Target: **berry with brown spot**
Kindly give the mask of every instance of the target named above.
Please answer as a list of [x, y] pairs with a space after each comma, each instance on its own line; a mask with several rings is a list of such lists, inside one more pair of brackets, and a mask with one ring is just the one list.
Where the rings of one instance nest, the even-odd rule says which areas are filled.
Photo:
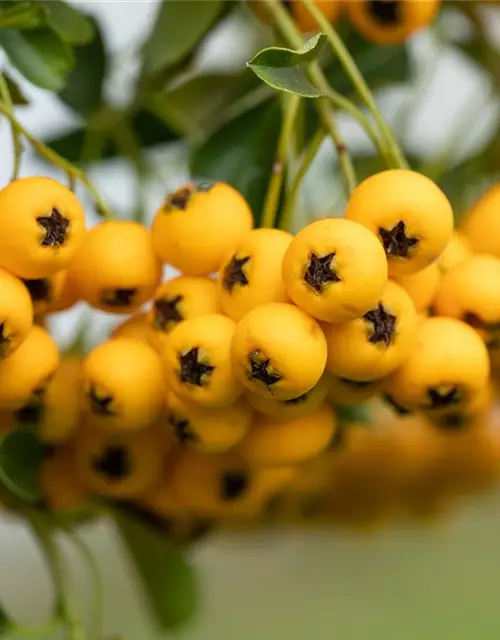
[[409, 409], [426, 409], [437, 410], [465, 406], [479, 391], [485, 387], [489, 376], [489, 361], [487, 349], [477, 332], [462, 321], [445, 317], [432, 317], [424, 320], [419, 324], [414, 343], [408, 357], [396, 371], [388, 376], [384, 384], [384, 390], [400, 405]]
[[85, 235], [85, 220], [83, 208], [75, 195], [63, 185], [49, 178], [43, 177], [28, 177], [16, 179], [0, 191], [0, 231], [2, 238], [2, 251], [0, 257], [0, 266], [24, 279], [34, 279], [47, 278], [66, 268], [78, 249]]
[[318, 323], [298, 308], [286, 303], [271, 303], [257, 307], [244, 316], [236, 326], [232, 346], [232, 354], [235, 370], [235, 374], [243, 385], [252, 392], [276, 400], [289, 400], [306, 393], [316, 385], [323, 374], [326, 360], [326, 344], [325, 337]]
[[70, 266], [69, 274], [82, 298], [95, 308], [112, 313], [129, 313], [137, 309], [151, 297], [159, 284], [161, 273], [161, 266], [154, 252], [151, 237], [147, 229], [135, 222], [120, 220], [107, 220], [92, 228], [87, 234]]
[[220, 453], [228, 450], [241, 441], [250, 427], [252, 419], [252, 409], [241, 399], [226, 407], [216, 408], [201, 407], [191, 402], [184, 401], [171, 392], [167, 396], [167, 431], [171, 429], [175, 440], [182, 444], [207, 453]]
[[388, 281], [385, 291], [376, 306], [361, 317], [348, 323], [329, 325], [324, 329], [328, 347], [327, 370], [335, 376], [352, 381], [369, 382], [384, 377], [399, 367], [408, 356], [413, 346], [418, 321], [415, 307], [410, 297], [400, 285], [392, 281]]
[[160, 480], [166, 455], [168, 451], [166, 443], [156, 430], [146, 430], [135, 432], [125, 432], [98, 430], [86, 427], [77, 437], [74, 447], [75, 470], [78, 480], [89, 492], [107, 497], [121, 499], [138, 497]]
[[287, 292], [296, 305], [315, 318], [327, 322], [345, 322], [360, 316], [370, 310], [379, 300], [387, 281], [387, 262], [383, 249], [375, 236], [361, 225], [352, 221], [337, 218], [320, 220], [309, 224], [296, 235], [286, 252], [283, 264], [283, 278]]
[[128, 431], [141, 430], [157, 422], [163, 409], [165, 387], [160, 359], [153, 349], [146, 344], [131, 338], [119, 337], [99, 345], [88, 355], [83, 364], [83, 387], [85, 395], [85, 409], [89, 423], [109, 430]]
[[237, 321], [256, 306], [273, 302], [286, 302], [288, 298], [283, 284], [282, 271], [283, 258], [293, 238], [292, 234], [276, 229], [257, 229], [246, 235], [243, 239], [230, 253], [223, 262], [219, 273], [218, 290], [222, 307], [225, 313]]
[[26, 288], [20, 280], [6, 271], [0, 269], [0, 360], [9, 356], [15, 352], [27, 337], [33, 325], [33, 307], [30, 296]]
[[178, 276], [160, 285], [154, 294], [152, 307], [148, 315], [149, 322], [153, 333], [155, 346], [159, 349], [161, 344], [173, 329], [182, 322], [192, 318], [219, 313], [220, 307], [216, 284], [212, 279], [199, 277]]
[[216, 183], [207, 187], [199, 187], [189, 184], [168, 196], [156, 214], [152, 227], [152, 236], [155, 249], [160, 259], [181, 271], [184, 275], [195, 276], [205, 276], [217, 272], [224, 258], [253, 227], [253, 219], [251, 210], [244, 198], [232, 186], [222, 183]]
[[194, 402], [206, 407], [221, 407], [232, 404], [241, 395], [243, 388], [234, 375], [231, 357], [231, 342], [234, 334], [235, 324], [231, 319], [219, 314], [212, 314], [192, 318], [184, 321], [171, 331], [167, 340], [162, 342], [161, 353], [166, 378], [173, 391], [185, 401]]
[[59, 353], [56, 345], [46, 330], [34, 324], [27, 336], [19, 347], [7, 358], [0, 361], [0, 407], [16, 411], [30, 403], [34, 396], [38, 397], [43, 393], [59, 364]]
[[284, 467], [277, 469], [252, 469], [234, 452], [208, 455], [195, 451], [185, 450], [175, 464], [172, 473], [173, 496], [184, 508], [201, 516], [233, 518], [237, 519], [252, 517], [262, 511], [267, 501], [291, 482], [297, 473], [293, 467]]
[[77, 477], [75, 471], [74, 465], [73, 448], [66, 446], [59, 447], [55, 454], [43, 460], [37, 475], [39, 487], [45, 504], [52, 512], [61, 513], [74, 511], [85, 506], [87, 499], [87, 492]]
[[450, 203], [439, 187], [424, 175], [406, 169], [391, 169], [373, 175], [366, 179], [355, 189], [348, 202], [346, 210], [346, 218], [364, 225], [378, 236], [384, 248], [389, 263], [389, 276], [394, 277], [415, 273], [423, 269], [435, 261], [445, 249], [452, 235], [453, 227], [453, 213]]

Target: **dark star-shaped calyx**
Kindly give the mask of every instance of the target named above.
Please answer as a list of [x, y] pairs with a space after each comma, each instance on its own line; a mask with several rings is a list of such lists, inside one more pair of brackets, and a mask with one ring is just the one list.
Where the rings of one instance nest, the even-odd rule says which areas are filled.
[[175, 435], [178, 441], [182, 444], [189, 443], [193, 443], [199, 441], [197, 434], [193, 430], [188, 420], [175, 415], [176, 414], [171, 413], [168, 417], [168, 423], [173, 427]]
[[39, 302], [43, 301], [50, 302], [52, 295], [52, 288], [50, 280], [46, 278], [41, 279], [27, 279], [23, 280], [23, 282], [27, 288], [33, 301], [35, 302]]
[[37, 223], [44, 229], [45, 234], [40, 243], [43, 246], [58, 247], [62, 246], [66, 242], [68, 229], [70, 224], [69, 220], [60, 213], [58, 209], [53, 208], [49, 216], [41, 216], [36, 218]]
[[430, 402], [430, 408], [439, 408], [452, 406], [460, 403], [462, 399], [459, 389], [455, 386], [447, 387], [431, 388], [427, 389], [427, 395]]
[[191, 184], [187, 184], [182, 187], [174, 192], [168, 195], [166, 199], [163, 207], [166, 212], [173, 210], [180, 210], [184, 211], [187, 207], [191, 197], [195, 191], [195, 187]]
[[393, 26], [398, 25], [401, 19], [401, 0], [369, 0], [368, 4], [370, 13], [376, 20], [378, 22], [383, 25]]
[[248, 361], [250, 366], [250, 370], [247, 373], [249, 379], [258, 381], [263, 383], [268, 390], [272, 391], [271, 387], [282, 379], [282, 376], [273, 370], [271, 370], [271, 363], [269, 358], [266, 358], [261, 355], [260, 351], [256, 350], [248, 355]]
[[103, 416], [112, 416], [116, 414], [112, 407], [113, 399], [112, 395], [99, 396], [94, 386], [91, 386], [87, 394], [87, 396], [90, 402], [90, 406], [91, 410], [94, 415]]
[[178, 308], [179, 303], [183, 300], [183, 295], [177, 295], [155, 300], [153, 307], [153, 321], [155, 328], [165, 332], [169, 327], [169, 326], [177, 324], [183, 320], [183, 316]]
[[103, 291], [100, 297], [101, 303], [111, 307], [116, 307], [129, 306], [133, 304], [134, 298], [138, 292], [137, 288], [116, 288], [118, 289], [107, 290]]
[[378, 303], [377, 307], [369, 311], [363, 315], [363, 319], [372, 325], [368, 341], [374, 344], [381, 343], [388, 347], [390, 344], [395, 331], [396, 317], [388, 312], [384, 307], [382, 303]]
[[194, 347], [187, 352], [179, 355], [180, 372], [179, 377], [182, 383], [192, 384], [200, 387], [207, 384], [215, 368], [216, 367], [199, 361], [199, 347]]
[[248, 472], [244, 470], [238, 470], [234, 471], [228, 471], [223, 474], [220, 481], [220, 495], [222, 500], [229, 501], [236, 499], [242, 496], [248, 488], [250, 483], [250, 476]]
[[327, 254], [323, 256], [319, 256], [313, 252], [309, 255], [309, 262], [306, 268], [304, 276], [304, 281], [317, 293], [321, 293], [324, 285], [334, 282], [339, 282], [341, 279], [332, 267], [332, 262], [335, 256], [334, 252]]
[[125, 447], [113, 445], [107, 445], [100, 454], [92, 459], [92, 467], [94, 471], [112, 481], [118, 481], [128, 476], [132, 471], [129, 453]]
[[250, 259], [250, 256], [246, 256], [242, 258], [238, 258], [235, 254], [229, 263], [225, 266], [223, 273], [222, 284], [225, 290], [231, 293], [235, 285], [245, 286], [249, 284], [247, 277], [243, 269], [244, 265], [246, 265]]
[[452, 413], [447, 413], [442, 416], [437, 417], [434, 423], [440, 428], [444, 430], [453, 431], [457, 431], [461, 430], [469, 425], [470, 421], [470, 416], [465, 413], [459, 412], [454, 412]]
[[387, 257], [397, 257], [408, 258], [410, 250], [418, 244], [419, 239], [414, 237], [408, 237], [406, 234], [406, 226], [403, 221], [399, 221], [392, 229], [386, 229], [380, 226], [378, 231], [384, 247]]
[[0, 358], [5, 358], [9, 352], [11, 343], [11, 338], [5, 336], [5, 324], [3, 321], [0, 325]]

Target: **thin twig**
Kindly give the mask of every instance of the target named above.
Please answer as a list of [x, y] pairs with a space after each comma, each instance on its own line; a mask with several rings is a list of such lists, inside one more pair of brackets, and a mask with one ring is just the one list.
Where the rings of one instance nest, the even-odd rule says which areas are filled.
[[274, 160], [272, 172], [263, 208], [261, 227], [275, 227], [276, 218], [287, 161], [287, 157], [291, 142], [292, 134], [299, 108], [300, 102], [300, 96], [296, 95], [286, 96], [283, 122], [281, 131]]
[[315, 20], [322, 31], [326, 36], [329, 43], [334, 53], [338, 58], [343, 67], [353, 84], [360, 97], [367, 107], [379, 129], [381, 134], [385, 139], [391, 151], [396, 166], [402, 168], [407, 168], [407, 163], [391, 130], [376, 105], [370, 89], [350, 53], [336, 31], [325, 17], [321, 11], [311, 0], [300, 0], [304, 7]]
[[[21, 158], [23, 150], [20, 134], [12, 122], [11, 120], [10, 122], [14, 151], [14, 157], [11, 181], [12, 181], [18, 178], [21, 166]], [[14, 108], [7, 82], [3, 73], [0, 71], [0, 98], [5, 108], [13, 116], [14, 112]]]
[[289, 230], [291, 226], [292, 221], [300, 186], [312, 163], [326, 135], [322, 129], [319, 129], [313, 137], [304, 155], [301, 163], [295, 175], [291, 186], [288, 192], [283, 214], [281, 220], [280, 227], [285, 230]]
[[10, 112], [3, 102], [0, 105], [0, 114], [3, 114], [9, 121], [12, 128], [16, 130], [17, 135], [24, 137], [32, 146], [37, 152], [52, 164], [58, 167], [70, 177], [82, 183], [89, 192], [95, 202], [98, 213], [104, 217], [112, 217], [110, 212], [105, 205], [98, 191], [88, 176], [85, 171], [75, 166], [39, 140], [32, 134], [15, 118], [14, 114]]

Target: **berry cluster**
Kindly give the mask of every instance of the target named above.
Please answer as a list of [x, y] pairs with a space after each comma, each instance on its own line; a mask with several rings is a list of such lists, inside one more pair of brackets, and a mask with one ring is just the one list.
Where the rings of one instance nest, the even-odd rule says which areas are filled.
[[[86, 231], [83, 210], [73, 193], [53, 180], [38, 177], [18, 179], [0, 191], [0, 325], [1, 329], [0, 400], [2, 429], [31, 428], [48, 448], [38, 476], [47, 506], [54, 510], [74, 509], [95, 495], [175, 521], [204, 518], [234, 521], [317, 513], [328, 518], [356, 517], [366, 508], [419, 504], [423, 494], [431, 500], [464, 483], [463, 469], [452, 461], [469, 459], [469, 487], [495, 480], [500, 472], [500, 449], [488, 415], [494, 394], [490, 374], [490, 354], [500, 353], [500, 248], [496, 214], [498, 187], [486, 194], [467, 216], [463, 231], [453, 231], [453, 211], [444, 193], [428, 178], [408, 170], [386, 170], [360, 183], [347, 203], [345, 217], [316, 220], [294, 235], [277, 229], [254, 229], [251, 210], [241, 195], [226, 183], [186, 185], [164, 199], [150, 230], [135, 222], [108, 219]], [[104, 312], [128, 315], [107, 340], [81, 358], [61, 356], [43, 324], [47, 314], [65, 310], [80, 300]], [[376, 425], [369, 427], [349, 426], [349, 408], [370, 401]], [[176, 268], [181, 274], [162, 283], [162, 264]], [[398, 415], [388, 417], [388, 406]]]

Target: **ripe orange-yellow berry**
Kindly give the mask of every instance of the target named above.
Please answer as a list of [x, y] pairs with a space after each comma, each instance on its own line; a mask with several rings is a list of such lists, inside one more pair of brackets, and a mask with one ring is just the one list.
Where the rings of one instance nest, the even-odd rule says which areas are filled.
[[0, 191], [0, 235], [2, 239], [2, 250], [0, 254], [0, 266], [23, 278], [29, 279], [50, 277], [67, 266], [79, 247], [85, 235], [85, 220], [83, 208], [75, 195], [66, 187], [50, 178], [42, 177], [27, 177], [14, 180]]
[[70, 266], [70, 274], [82, 298], [95, 308], [112, 313], [130, 313], [150, 299], [159, 283], [161, 275], [161, 265], [154, 252], [150, 233], [140, 224], [132, 221], [116, 220], [107, 220], [92, 228], [86, 235]]
[[374, 234], [356, 222], [339, 218], [319, 220], [308, 225], [297, 234], [287, 251], [283, 263], [283, 277], [287, 293], [298, 307], [318, 320], [329, 322], [346, 322], [360, 316], [374, 306], [380, 298], [387, 281], [387, 263], [382, 246]]
[[367, 178], [355, 189], [348, 202], [346, 210], [346, 217], [364, 225], [377, 235], [385, 250], [389, 265], [389, 275], [393, 277], [417, 272], [426, 267], [437, 259], [447, 246], [453, 232], [453, 214], [451, 206], [446, 196], [437, 185], [425, 176], [413, 171], [401, 169], [393, 169], [380, 172]]
[[217, 272], [225, 256], [253, 227], [252, 213], [244, 198], [232, 186], [222, 183], [195, 185], [188, 184], [169, 195], [157, 213], [152, 226], [152, 236], [155, 249], [160, 259], [181, 271], [184, 275], [203, 276]]

